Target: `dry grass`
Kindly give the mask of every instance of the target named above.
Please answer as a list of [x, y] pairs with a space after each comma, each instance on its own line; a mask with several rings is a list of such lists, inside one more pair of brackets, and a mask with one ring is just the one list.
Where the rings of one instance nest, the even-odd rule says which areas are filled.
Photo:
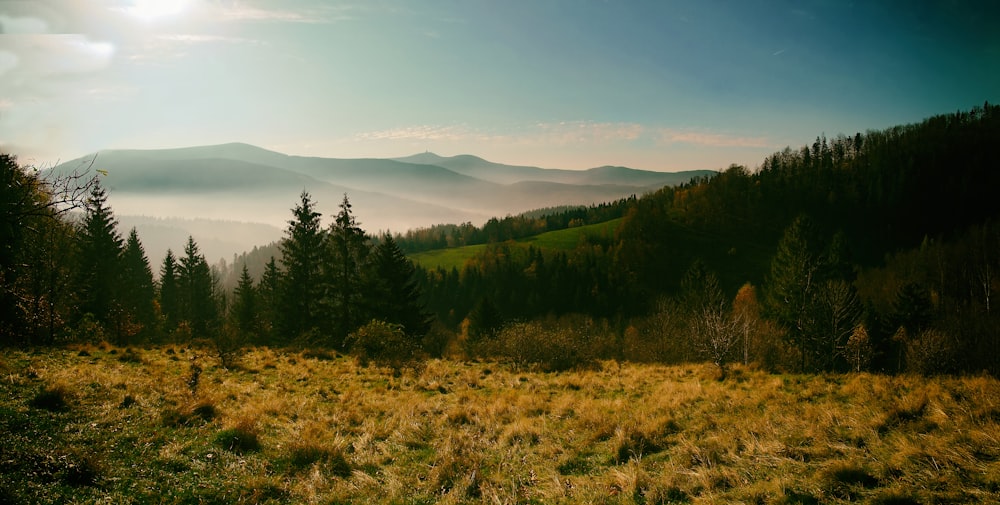
[[[1000, 502], [1000, 382], [989, 377], [931, 378], [867, 375], [780, 376], [737, 367], [726, 381], [718, 382], [711, 366], [664, 366], [605, 363], [599, 369], [555, 374], [527, 373], [502, 364], [431, 361], [419, 371], [398, 375], [387, 369], [362, 368], [350, 357], [258, 349], [246, 353], [239, 368], [227, 370], [185, 348], [134, 349], [128, 360], [120, 360], [124, 351], [94, 346], [36, 354], [7, 351], [0, 360], [0, 498], [15, 502], [77, 502], [420, 503], [838, 503], [864, 501], [875, 503]], [[58, 409], [35, 403], [42, 392], [53, 397]], [[189, 385], [194, 367], [200, 368], [197, 387]]]

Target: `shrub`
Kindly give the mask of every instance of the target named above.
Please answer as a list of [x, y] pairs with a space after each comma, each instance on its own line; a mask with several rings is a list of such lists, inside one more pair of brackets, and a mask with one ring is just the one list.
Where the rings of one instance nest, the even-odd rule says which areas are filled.
[[232, 369], [238, 366], [240, 360], [244, 353], [246, 340], [238, 329], [226, 323], [214, 336], [211, 343], [216, 356], [220, 361], [221, 366], [226, 369]]
[[959, 344], [955, 338], [942, 331], [934, 329], [928, 329], [919, 333], [915, 339], [907, 343], [906, 352], [906, 359], [909, 370], [914, 372], [927, 375], [953, 373], [959, 370], [960, 355]]
[[605, 325], [596, 323], [589, 318], [567, 316], [557, 320], [537, 321], [525, 323], [512, 323], [500, 330], [496, 336], [479, 343], [474, 351], [478, 354], [506, 358], [516, 366], [523, 368], [535, 366], [544, 371], [563, 371], [595, 365], [599, 356], [605, 355], [612, 339]]
[[350, 334], [347, 340], [347, 346], [363, 365], [372, 362], [380, 366], [387, 366], [397, 371], [403, 368], [415, 368], [419, 360], [419, 354], [417, 345], [403, 330], [402, 326], [378, 320], [373, 320]]

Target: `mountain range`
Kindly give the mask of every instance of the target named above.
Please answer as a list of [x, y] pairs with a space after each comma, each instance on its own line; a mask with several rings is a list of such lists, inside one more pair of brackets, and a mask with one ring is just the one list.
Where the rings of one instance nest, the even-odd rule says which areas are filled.
[[136, 227], [154, 265], [168, 249], [180, 250], [187, 235], [193, 236], [211, 262], [279, 239], [302, 192], [309, 191], [326, 226], [346, 193], [361, 226], [370, 232], [390, 230], [396, 232], [443, 223], [471, 222], [478, 225], [489, 219], [540, 208], [599, 203], [642, 194], [664, 186], [685, 183], [695, 177], [714, 175], [714, 171], [659, 172], [607, 166], [578, 171], [498, 164], [472, 155], [445, 157], [428, 152], [401, 158], [342, 159], [288, 155], [242, 143], [153, 150], [105, 150], [55, 166], [57, 173], [93, 169], [99, 173], [123, 232]]

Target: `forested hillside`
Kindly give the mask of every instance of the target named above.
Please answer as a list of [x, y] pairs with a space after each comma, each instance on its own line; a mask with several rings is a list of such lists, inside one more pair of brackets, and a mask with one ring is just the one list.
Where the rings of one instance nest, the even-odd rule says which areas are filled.
[[[224, 357], [249, 344], [332, 348], [376, 359], [410, 360], [424, 355], [495, 356], [557, 370], [604, 358], [669, 362], [710, 360], [723, 369], [732, 361], [756, 362], [773, 369], [1000, 373], [998, 322], [992, 299], [1000, 269], [1000, 202], [992, 194], [1000, 181], [1000, 168], [992, 151], [1000, 141], [1000, 107], [988, 104], [968, 111], [934, 117], [917, 124], [830, 138], [819, 136], [809, 145], [772, 154], [755, 170], [733, 165], [716, 176], [589, 208], [565, 208], [492, 220], [483, 225], [441, 225], [400, 235], [373, 237], [360, 228], [347, 196], [325, 227], [310, 193], [302, 192], [279, 245], [244, 257], [234, 289], [226, 288], [223, 271], [212, 270], [192, 237], [158, 265], [157, 281], [136, 231], [122, 236], [98, 174], [43, 174], [20, 167], [11, 155], [2, 156], [3, 203], [0, 310], [3, 345], [29, 346], [106, 339], [120, 345], [148, 342], [208, 342]], [[515, 244], [513, 240], [620, 218], [615, 233], [582, 235], [574, 249]], [[473, 244], [483, 245], [483, 250], [460, 268], [415, 268], [403, 254]], [[260, 274], [244, 266], [251, 255], [257, 264], [270, 253]]]
[[[734, 298], [749, 290], [759, 302], [762, 317], [778, 325], [773, 331], [784, 334], [783, 344], [796, 350], [802, 368], [847, 368], [848, 342], [855, 331], [867, 334], [870, 364], [887, 370], [907, 367], [902, 357], [911, 346], [936, 347], [941, 367], [996, 370], [996, 341], [990, 304], [1000, 260], [1000, 236], [992, 222], [1000, 213], [1000, 202], [992, 194], [1000, 181], [1000, 163], [990, 154], [1000, 138], [998, 106], [986, 104], [966, 112], [937, 116], [916, 124], [828, 139], [824, 135], [797, 150], [787, 148], [768, 157], [755, 172], [735, 165], [714, 177], [660, 190], [630, 202], [614, 242], [583, 244], [571, 253], [515, 252], [500, 242], [461, 269], [420, 271], [430, 306], [440, 319], [456, 326], [467, 314], [475, 324], [476, 306], [484, 304], [503, 321], [577, 312], [614, 319], [623, 328], [639, 331], [665, 310], [677, 314], [691, 290], [718, 288], [719, 311], [731, 312]], [[703, 354], [682, 323], [666, 359], [693, 359]], [[685, 285], [685, 276], [707, 274], [713, 281]], [[931, 350], [911, 350], [912, 360]], [[540, 228], [547, 220], [534, 220]]]

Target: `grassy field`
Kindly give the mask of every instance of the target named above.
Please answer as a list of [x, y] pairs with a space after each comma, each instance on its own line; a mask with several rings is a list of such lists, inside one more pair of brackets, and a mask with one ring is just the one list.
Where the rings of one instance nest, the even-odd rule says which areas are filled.
[[[526, 248], [530, 245], [540, 249], [559, 251], [572, 251], [580, 242], [582, 237], [586, 237], [600, 239], [613, 237], [615, 231], [622, 219], [615, 219], [606, 222], [590, 225], [548, 232], [516, 241], [514, 243]], [[461, 269], [467, 261], [485, 249], [488, 245], [476, 245], [435, 250], [412, 254], [408, 257], [425, 268], [434, 268], [441, 267], [447, 270], [454, 268]]]
[[599, 369], [553, 374], [516, 370], [504, 364], [430, 361], [420, 370], [401, 373], [359, 367], [351, 357], [260, 349], [251, 351], [236, 370], [219, 369], [215, 360], [188, 348], [162, 347], [129, 351], [103, 346], [33, 352], [3, 351], [0, 364], [0, 503], [823, 503], [869, 502], [882, 504], [1000, 502], [1000, 382], [988, 377], [932, 378], [855, 375], [788, 376], [737, 368], [721, 383], [710, 365], [668, 366], [604, 363]]

